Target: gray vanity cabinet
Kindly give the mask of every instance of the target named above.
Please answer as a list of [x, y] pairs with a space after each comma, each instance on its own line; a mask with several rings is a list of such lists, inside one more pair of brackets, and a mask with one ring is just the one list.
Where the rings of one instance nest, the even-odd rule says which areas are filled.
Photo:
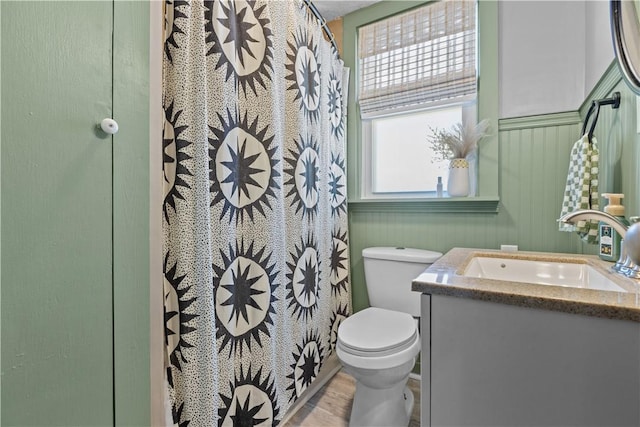
[[422, 426], [512, 426], [640, 426], [640, 323], [622, 320], [614, 320], [449, 296], [422, 294]]

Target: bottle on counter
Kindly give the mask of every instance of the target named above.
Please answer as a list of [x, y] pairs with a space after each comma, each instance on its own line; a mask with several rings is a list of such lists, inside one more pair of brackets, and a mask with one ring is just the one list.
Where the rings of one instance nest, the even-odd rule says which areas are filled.
[[[598, 253], [601, 259], [607, 261], [614, 262], [618, 260], [622, 237], [613, 228], [611, 225], [601, 221], [599, 224], [599, 244]], [[625, 216], [625, 210], [620, 200], [624, 198], [624, 194], [614, 193], [603, 193], [602, 196], [608, 200], [608, 204], [604, 208], [604, 212], [608, 213], [613, 216], [621, 222], [628, 226], [630, 225]]]
[[442, 197], [443, 195], [443, 188], [442, 177], [440, 176], [438, 176], [437, 189], [437, 197]]

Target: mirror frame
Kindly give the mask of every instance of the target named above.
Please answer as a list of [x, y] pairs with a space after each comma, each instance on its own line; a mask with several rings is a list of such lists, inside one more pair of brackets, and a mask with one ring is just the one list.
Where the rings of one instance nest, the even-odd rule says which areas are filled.
[[[640, 95], [640, 74], [634, 70], [640, 70], [640, 63], [636, 64], [632, 67], [631, 60], [627, 53], [628, 49], [624, 41], [622, 18], [622, 0], [610, 0], [610, 18], [611, 30], [614, 48], [615, 57], [625, 80], [634, 93]], [[636, 23], [640, 26], [640, 22]]]

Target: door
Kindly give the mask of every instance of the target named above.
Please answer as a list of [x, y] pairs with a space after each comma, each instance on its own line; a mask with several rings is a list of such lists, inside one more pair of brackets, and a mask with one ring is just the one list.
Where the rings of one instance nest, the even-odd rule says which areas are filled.
[[114, 423], [112, 282], [112, 138], [94, 127], [105, 117], [112, 117], [112, 50], [113, 4], [105, 1], [0, 2], [1, 30], [2, 161], [1, 166], [1, 239], [2, 293], [1, 297], [2, 353], [2, 425], [109, 425]]

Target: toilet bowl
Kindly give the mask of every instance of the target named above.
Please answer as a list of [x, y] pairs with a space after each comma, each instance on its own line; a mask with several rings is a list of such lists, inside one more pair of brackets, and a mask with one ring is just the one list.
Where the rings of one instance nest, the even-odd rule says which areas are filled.
[[409, 314], [372, 307], [359, 312], [343, 321], [339, 328], [336, 352], [346, 372], [356, 378], [356, 388], [349, 426], [404, 426], [408, 424], [414, 401], [413, 395], [406, 385], [408, 377], [415, 363], [416, 357], [420, 350], [420, 340], [416, 322]]
[[365, 278], [371, 306], [356, 313], [342, 322], [338, 330], [336, 353], [346, 372], [355, 378], [356, 386], [349, 426], [408, 426], [415, 398], [406, 384], [420, 350], [420, 339], [417, 319], [420, 314], [420, 294], [411, 290], [411, 281], [433, 262], [440, 257], [442, 253], [425, 250], [388, 247], [364, 248]]

